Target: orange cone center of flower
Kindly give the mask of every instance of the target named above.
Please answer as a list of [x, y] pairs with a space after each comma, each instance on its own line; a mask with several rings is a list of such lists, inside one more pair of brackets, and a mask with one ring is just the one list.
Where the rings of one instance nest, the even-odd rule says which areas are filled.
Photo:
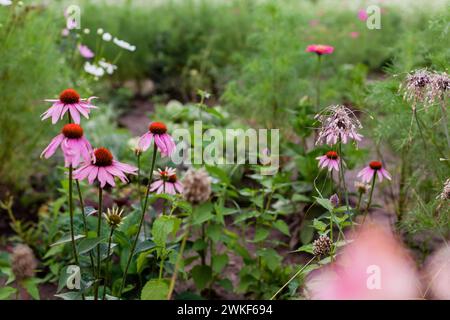
[[337, 152], [333, 151], [328, 151], [326, 154], [326, 155], [328, 159], [332, 159], [334, 160], [338, 159], [338, 155]]
[[75, 139], [81, 138], [83, 135], [83, 130], [81, 126], [77, 124], [67, 124], [62, 128], [62, 132], [63, 134], [66, 138]]
[[177, 177], [174, 173], [174, 175], [169, 176], [168, 181], [172, 183], [175, 183], [177, 181]]
[[373, 161], [369, 163], [370, 168], [374, 170], [378, 170], [382, 168], [382, 163], [378, 161]]
[[80, 95], [73, 89], [65, 89], [60, 95], [60, 101], [64, 103], [65, 104], [71, 104], [78, 103], [80, 99]]
[[112, 164], [113, 158], [113, 157], [110, 151], [107, 149], [103, 147], [102, 147], [95, 150], [94, 153], [96, 161], [95, 164], [97, 166], [109, 166]]
[[149, 131], [154, 134], [163, 134], [167, 132], [167, 128], [165, 124], [161, 122], [152, 122], [149, 126]]

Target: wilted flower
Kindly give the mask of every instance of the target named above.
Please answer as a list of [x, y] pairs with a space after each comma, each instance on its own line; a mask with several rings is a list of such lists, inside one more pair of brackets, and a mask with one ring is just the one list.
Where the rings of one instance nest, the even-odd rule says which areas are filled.
[[19, 244], [13, 248], [11, 256], [11, 264], [12, 270], [17, 280], [23, 280], [34, 276], [36, 267], [37, 267], [37, 262], [35, 258], [34, 254], [32, 250], [29, 246], [23, 244]]
[[167, 128], [165, 124], [161, 122], [152, 122], [149, 126], [149, 131], [140, 137], [139, 143], [139, 147], [144, 151], [148, 149], [154, 140], [157, 147], [161, 152], [161, 156], [171, 156], [175, 148], [175, 144], [171, 136], [167, 132]]
[[429, 85], [429, 89], [427, 93], [427, 99], [430, 104], [436, 102], [444, 100], [446, 94], [448, 94], [450, 87], [450, 80], [447, 73], [443, 72], [442, 73], [434, 72], [431, 75], [431, 80]]
[[306, 52], [311, 52], [315, 53], [320, 56], [320, 55], [329, 54], [333, 53], [334, 49], [334, 47], [333, 46], [318, 44], [311, 44], [313, 45], [308, 45], [306, 49]]
[[313, 242], [313, 254], [316, 256], [325, 255], [329, 253], [331, 249], [332, 243], [331, 239], [326, 235], [321, 235], [320, 237]]
[[319, 167], [321, 168], [325, 168], [327, 167], [329, 171], [334, 170], [339, 171], [339, 162], [340, 160], [338, 155], [337, 152], [333, 151], [327, 151], [325, 155], [315, 158], [320, 161], [319, 162]]
[[151, 184], [150, 189], [153, 193], [155, 190], [157, 194], [162, 194], [162, 193], [175, 195], [177, 193], [183, 193], [183, 186], [178, 180], [176, 174], [176, 169], [166, 167], [165, 170], [158, 169], [158, 171], [154, 171], [154, 175], [159, 179]]
[[384, 176], [387, 180], [391, 180], [392, 179], [388, 171], [384, 169], [382, 163], [378, 161], [371, 161], [368, 166], [364, 168], [359, 172], [357, 176], [361, 178], [363, 182], [367, 182], [367, 183], [371, 182], [375, 175], [377, 175], [380, 182], [382, 182]]
[[103, 215], [105, 218], [108, 224], [111, 228], [115, 228], [119, 227], [125, 218], [123, 216], [122, 218], [123, 210], [124, 209], [121, 210], [120, 211], [118, 207], [113, 207], [112, 210], [108, 208], [107, 211], [107, 213], [103, 213]]
[[355, 181], [354, 185], [358, 193], [364, 194], [368, 192], [368, 191], [371, 187], [370, 184], [364, 183], [365, 182]]
[[78, 45], [78, 49], [79, 51], [81, 56], [87, 59], [90, 59], [94, 57], [94, 53], [85, 45], [80, 44]]
[[362, 128], [362, 126], [360, 122], [351, 110], [344, 106], [340, 105], [332, 105], [325, 109], [325, 111], [315, 116], [315, 119], [321, 122], [321, 126], [316, 144], [323, 143], [331, 145], [335, 144], [339, 141], [346, 144], [350, 138], [356, 141], [360, 141], [362, 137], [356, 130]]
[[336, 299], [340, 300], [357, 299], [415, 299], [420, 298], [420, 285], [414, 262], [408, 253], [394, 237], [390, 231], [384, 229], [380, 226], [371, 224], [345, 238], [352, 240], [337, 257], [336, 263], [312, 272], [306, 283], [307, 290], [311, 299]]
[[87, 99], [80, 99], [80, 95], [73, 89], [66, 89], [60, 94], [59, 99], [47, 99], [44, 101], [53, 102], [53, 105], [46, 112], [41, 115], [43, 121], [44, 120], [51, 117], [52, 119], [52, 123], [55, 124], [59, 120], [63, 118], [66, 112], [69, 112], [75, 123], [78, 124], [80, 123], [80, 114], [84, 116], [85, 118], [89, 119], [90, 108], [98, 108], [90, 103], [95, 97], [90, 97]]
[[136, 174], [138, 168], [127, 164], [116, 161], [109, 150], [103, 147], [94, 150], [92, 154], [92, 161], [81, 166], [81, 167], [74, 171], [74, 178], [78, 180], [88, 179], [89, 184], [92, 184], [95, 180], [99, 180], [102, 189], [107, 184], [113, 187], [115, 186], [114, 177], [118, 177], [123, 183], [129, 182], [125, 174]]
[[209, 199], [211, 192], [211, 179], [207, 172], [203, 168], [198, 170], [190, 169], [188, 170], [183, 179], [184, 193], [183, 193], [186, 200], [193, 204], [199, 204], [205, 202]]
[[439, 196], [440, 199], [445, 200], [449, 200], [450, 198], [450, 178], [445, 181], [443, 189], [440, 195]]
[[431, 297], [435, 299], [450, 300], [450, 246], [446, 243], [439, 249], [430, 256], [427, 260], [425, 264], [424, 275], [429, 292]]
[[340, 200], [337, 194], [333, 194], [330, 198], [331, 199], [329, 199], [334, 208], [338, 207], [340, 202]]
[[65, 166], [67, 167], [71, 166], [76, 167], [78, 166], [82, 157], [85, 162], [89, 162], [92, 149], [91, 145], [88, 140], [84, 136], [82, 127], [76, 124], [66, 124], [62, 129], [61, 133], [54, 138], [52, 140], [48, 146], [44, 150], [41, 155], [41, 157], [45, 157], [47, 159], [53, 155], [58, 147], [61, 146], [65, 160]]

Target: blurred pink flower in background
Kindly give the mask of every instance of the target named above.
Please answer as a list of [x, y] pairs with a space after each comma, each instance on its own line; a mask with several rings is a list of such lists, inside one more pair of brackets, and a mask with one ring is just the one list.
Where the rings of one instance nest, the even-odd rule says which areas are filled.
[[61, 34], [63, 37], [67, 37], [70, 33], [70, 32], [67, 28], [63, 28], [65, 29], [62, 29]]
[[434, 299], [450, 300], [450, 247], [446, 242], [443, 247], [442, 247], [436, 251], [430, 256], [426, 262], [424, 272], [424, 279], [427, 286], [426, 294], [429, 294], [430, 297]]
[[154, 141], [157, 147], [161, 152], [161, 156], [171, 156], [175, 148], [175, 144], [172, 137], [167, 133], [167, 127], [164, 123], [160, 122], [152, 122], [149, 126], [149, 131], [140, 137], [138, 144], [139, 148], [145, 151], [150, 147], [153, 141]]
[[354, 31], [350, 33], [350, 37], [354, 39], [358, 38], [359, 36], [359, 32]]
[[312, 52], [318, 54], [318, 55], [329, 54], [333, 53], [334, 49], [334, 47], [333, 46], [318, 44], [311, 44], [313, 45], [308, 45], [306, 49], [306, 52]]
[[90, 59], [94, 57], [94, 54], [92, 50], [90, 48], [85, 45], [80, 44], [78, 45], [78, 49], [79, 51], [81, 56], [87, 59]]
[[312, 27], [318, 26], [319, 24], [319, 20], [317, 19], [313, 19], [309, 21], [309, 25]]
[[362, 9], [358, 11], [358, 19], [362, 21], [366, 21], [368, 19], [368, 15], [365, 9]]
[[365, 182], [370, 183], [376, 174], [378, 177], [379, 182], [382, 182], [384, 177], [389, 180], [392, 180], [392, 178], [388, 171], [384, 169], [382, 163], [378, 161], [371, 161], [368, 166], [362, 169], [357, 175], [357, 177], [360, 177], [363, 182]]
[[183, 193], [183, 186], [178, 180], [176, 174], [176, 169], [166, 167], [165, 170], [158, 169], [158, 171], [154, 171], [155, 176], [158, 180], [152, 183], [150, 187], [150, 191], [155, 192], [158, 194], [162, 194], [162, 193], [174, 195], [177, 193]]
[[338, 256], [336, 262], [329, 266], [313, 272], [307, 281], [306, 286], [309, 296], [313, 299], [331, 299], [335, 300], [352, 299], [360, 300], [379, 299], [387, 299], [391, 300], [402, 299], [417, 299], [422, 298], [420, 291], [420, 282], [413, 261], [408, 253], [390, 231], [376, 224], [368, 224], [351, 235], [349, 239], [354, 239]]

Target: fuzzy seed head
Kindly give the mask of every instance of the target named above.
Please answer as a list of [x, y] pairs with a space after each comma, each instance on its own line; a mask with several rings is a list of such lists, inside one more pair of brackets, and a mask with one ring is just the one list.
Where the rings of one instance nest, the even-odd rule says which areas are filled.
[[111, 153], [107, 148], [102, 147], [100, 148], [99, 148], [94, 151], [95, 161], [95, 165], [101, 167], [108, 166], [112, 165], [113, 159], [113, 157]]
[[313, 254], [316, 256], [325, 255], [329, 253], [331, 249], [332, 243], [331, 239], [326, 235], [321, 235], [318, 239], [313, 242]]
[[152, 122], [149, 126], [149, 131], [154, 134], [163, 134], [167, 132], [167, 127], [164, 123], [160, 122]]
[[358, 181], [357, 180], [354, 184], [355, 187], [358, 192], [358, 193], [363, 194], [367, 193], [370, 188], [371, 188], [370, 184], [365, 183]]
[[336, 160], [338, 159], [338, 155], [337, 152], [333, 151], [328, 151], [326, 154], [327, 158], [329, 159]]
[[62, 128], [62, 132], [65, 137], [71, 139], [78, 139], [82, 137], [83, 135], [83, 130], [81, 126], [80, 125], [71, 123], [72, 124], [67, 124]]
[[197, 170], [190, 169], [186, 174], [183, 180], [183, 185], [184, 189], [183, 193], [186, 200], [193, 204], [199, 204], [205, 202], [209, 199], [211, 192], [211, 179], [207, 172], [203, 169]]
[[15, 246], [12, 252], [11, 257], [11, 262], [12, 270], [17, 280], [22, 280], [33, 277], [35, 273], [35, 269], [37, 268], [37, 262], [33, 252], [31, 248], [26, 245], [20, 244]]
[[374, 170], [380, 170], [382, 167], [382, 163], [378, 161], [372, 161], [369, 163], [369, 167]]

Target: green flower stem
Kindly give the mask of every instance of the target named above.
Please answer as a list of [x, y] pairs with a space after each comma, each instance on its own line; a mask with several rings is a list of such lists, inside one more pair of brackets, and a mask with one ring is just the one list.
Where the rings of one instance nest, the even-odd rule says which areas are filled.
[[374, 188], [375, 187], [376, 175], [376, 171], [373, 176], [371, 188], [369, 196], [368, 202], [363, 219], [362, 224], [364, 224], [365, 220], [369, 210], [371, 204]]
[[111, 228], [108, 242], [107, 259], [107, 263], [105, 271], [104, 282], [104, 287], [102, 300], [105, 300], [106, 294], [106, 289], [108, 282], [108, 274], [110, 271], [110, 269], [112, 257], [110, 257], [111, 251], [111, 247], [114, 230], [116, 228], [112, 227]]
[[[79, 199], [80, 203], [82, 216], [83, 220], [84, 232], [87, 239], [88, 233], [88, 228], [86, 216], [85, 214], [84, 203], [80, 186], [79, 182], [76, 178], [75, 180], [78, 192]], [[93, 255], [91, 250], [89, 253], [90, 257], [91, 264], [93, 276], [95, 273], [95, 267]]]
[[150, 170], [148, 183], [146, 193], [144, 200], [144, 204], [141, 211], [141, 216], [137, 233], [132, 246], [123, 275], [123, 276], [118, 296], [120, 299], [125, 284], [128, 271], [138, 240], [141, 229], [144, 221], [145, 213], [147, 209], [149, 195], [151, 182], [152, 182], [153, 172], [156, 160], [157, 150], [156, 142], [154, 142], [153, 155], [151, 165], [151, 170]]
[[167, 299], [171, 300], [176, 281], [177, 280], [178, 270], [179, 270], [186, 244], [188, 238], [190, 233], [192, 217], [194, 213], [195, 208], [193, 208], [193, 212], [189, 216], [187, 224], [185, 233], [183, 237], [182, 241], [175, 265], [170, 284]]
[[274, 300], [277, 295], [291, 282], [312, 262], [315, 258], [315, 256], [312, 258], [303, 266], [288, 280], [289, 281], [285, 283], [270, 299], [270, 300]]
[[446, 110], [445, 101], [444, 96], [441, 101], [440, 107], [442, 115], [442, 121], [446, 138], [447, 142], [448, 151], [450, 151], [450, 137], [448, 129], [448, 120]]
[[[100, 248], [100, 244], [101, 243], [97, 244], [97, 273], [94, 291], [94, 299], [98, 301], [98, 294], [99, 284], [101, 273], [101, 263]], [[101, 238], [101, 227], [102, 215], [102, 211], [103, 189], [102, 188], [99, 184], [99, 192], [98, 209], [97, 214], [98, 218], [97, 229], [97, 238]]]
[[359, 194], [357, 205], [357, 209], [358, 213], [360, 211], [360, 207], [363, 193], [361, 191]]
[[349, 204], [348, 191], [346, 185], [344, 173], [344, 164], [343, 166], [344, 159], [342, 153], [342, 143], [340, 138], [339, 141], [339, 155], [340, 159], [339, 163], [340, 169], [340, 174], [343, 186], [345, 197], [346, 209], [348, 213], [350, 210]]
[[316, 111], [320, 110], [320, 96], [321, 74], [321, 55], [318, 55], [317, 72], [316, 92]]
[[71, 240], [73, 252], [73, 257], [76, 264], [79, 265], [77, 250], [75, 241], [74, 228], [74, 221], [73, 216], [74, 218], [73, 207], [73, 168], [71, 164], [69, 167], [69, 203], [70, 223]]

